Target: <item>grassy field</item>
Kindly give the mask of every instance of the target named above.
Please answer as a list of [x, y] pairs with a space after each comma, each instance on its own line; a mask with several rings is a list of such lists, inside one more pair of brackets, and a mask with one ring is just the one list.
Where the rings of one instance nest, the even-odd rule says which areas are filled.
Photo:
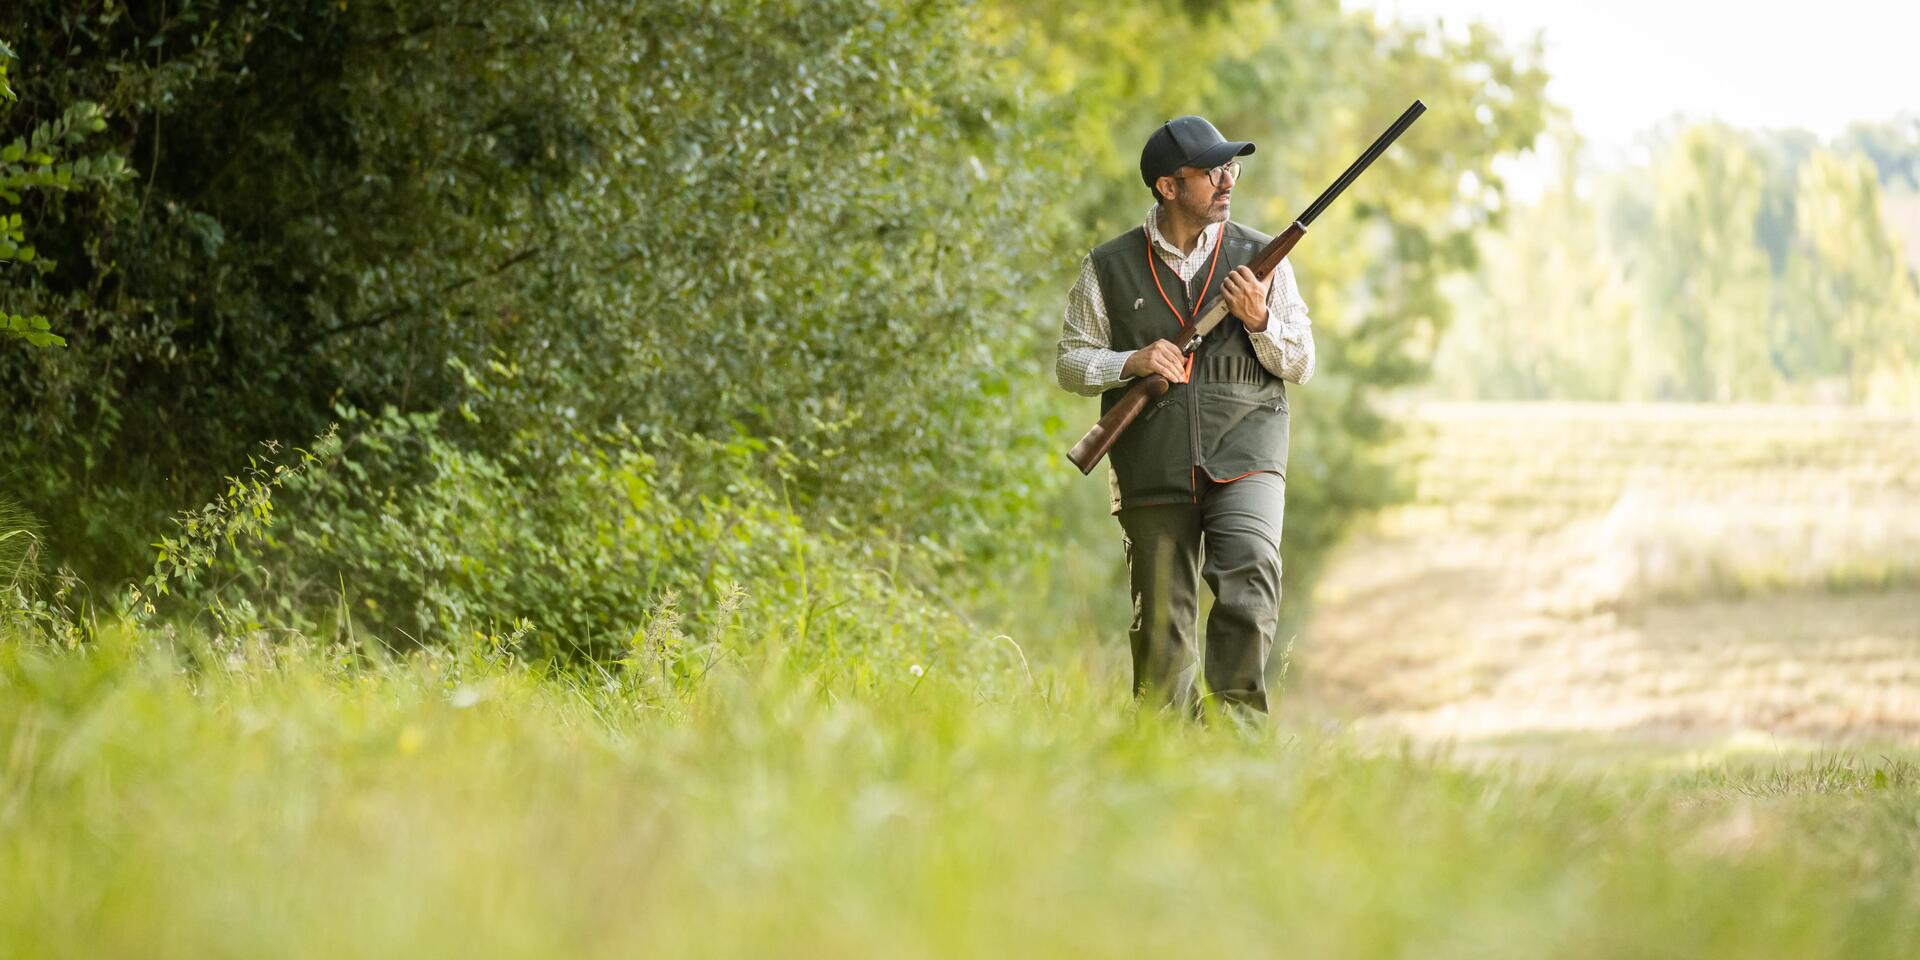
[[1911, 756], [1725, 758], [1688, 769], [1630, 762], [1597, 774], [1465, 759], [1288, 725], [1259, 732], [1133, 716], [1101, 685], [1070, 669], [990, 673], [962, 683], [902, 666], [870, 687], [835, 688], [752, 652], [671, 693], [627, 672], [584, 680], [546, 677], [474, 651], [372, 663], [306, 644], [208, 647], [127, 630], [82, 653], [0, 644], [0, 954], [8, 957], [717, 956], [1897, 957], [1920, 943], [1920, 773]]
[[1920, 417], [1828, 408], [1515, 404], [1465, 404], [1422, 407], [1412, 442], [1420, 458], [1415, 499], [1349, 545], [1322, 584], [1313, 636], [1301, 647], [1300, 674], [1320, 706], [1429, 739], [1528, 742], [1548, 734], [1686, 747], [1751, 744], [1811, 749], [1841, 741], [1866, 750], [1887, 744], [1920, 744]]

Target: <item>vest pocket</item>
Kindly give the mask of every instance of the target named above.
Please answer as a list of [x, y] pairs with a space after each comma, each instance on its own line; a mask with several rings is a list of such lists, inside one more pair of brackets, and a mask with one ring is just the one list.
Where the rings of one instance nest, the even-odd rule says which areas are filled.
[[1229, 410], [1237, 412], [1250, 412], [1262, 409], [1279, 412], [1286, 410], [1286, 399], [1284, 389], [1279, 387], [1277, 378], [1269, 378], [1266, 382], [1256, 386], [1234, 383], [1207, 383], [1201, 391], [1204, 402], [1209, 405], [1220, 405]]
[[1266, 382], [1257, 386], [1232, 382], [1209, 384], [1204, 393], [1198, 422], [1200, 456], [1207, 467], [1235, 465], [1234, 473], [1266, 468], [1269, 462], [1284, 459], [1287, 412], [1285, 395], [1276, 378], [1268, 377]]

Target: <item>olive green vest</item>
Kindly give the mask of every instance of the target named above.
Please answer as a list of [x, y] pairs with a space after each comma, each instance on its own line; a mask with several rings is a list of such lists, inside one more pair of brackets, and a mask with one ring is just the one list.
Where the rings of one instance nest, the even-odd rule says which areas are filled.
[[[1114, 508], [1193, 502], [1200, 479], [1231, 480], [1259, 470], [1285, 474], [1289, 433], [1287, 399], [1283, 381], [1260, 365], [1243, 324], [1231, 315], [1206, 337], [1196, 352], [1189, 383], [1174, 385], [1140, 415], [1115, 444], [1110, 455], [1115, 489]], [[1196, 310], [1177, 274], [1150, 251], [1144, 226], [1129, 231], [1097, 247], [1091, 255], [1111, 328], [1111, 350], [1133, 351], [1160, 339], [1174, 339]], [[1235, 266], [1248, 265], [1272, 238], [1230, 221], [1223, 228], [1218, 261], [1206, 289], [1197, 293], [1200, 307], [1218, 297], [1225, 277]], [[1103, 413], [1123, 396], [1130, 382], [1102, 394]], [[1204, 265], [1193, 279], [1197, 283], [1208, 274]], [[1182, 312], [1180, 317], [1169, 310], [1166, 299]]]

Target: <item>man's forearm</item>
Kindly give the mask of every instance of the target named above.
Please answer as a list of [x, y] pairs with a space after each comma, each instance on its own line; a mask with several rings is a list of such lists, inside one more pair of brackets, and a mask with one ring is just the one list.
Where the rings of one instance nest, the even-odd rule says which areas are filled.
[[1126, 351], [1116, 351], [1094, 346], [1081, 346], [1076, 348], [1060, 350], [1056, 363], [1056, 379], [1062, 387], [1077, 394], [1093, 396], [1125, 383], [1132, 378], [1124, 376], [1124, 367], [1131, 353]]
[[1304, 384], [1314, 374], [1315, 354], [1311, 323], [1306, 305], [1300, 295], [1290, 261], [1283, 259], [1270, 276], [1267, 303], [1268, 310], [1267, 323], [1262, 331], [1249, 333], [1256, 358], [1271, 373], [1289, 382]]
[[1101, 301], [1097, 277], [1090, 258], [1083, 260], [1080, 272], [1068, 296], [1056, 358], [1056, 380], [1063, 388], [1080, 395], [1097, 395], [1125, 382], [1124, 367], [1131, 352], [1110, 350], [1111, 329]]
[[1302, 385], [1311, 378], [1315, 369], [1315, 354], [1310, 323], [1302, 322], [1294, 323], [1270, 323], [1266, 331], [1249, 334], [1257, 360], [1269, 371], [1284, 380]]

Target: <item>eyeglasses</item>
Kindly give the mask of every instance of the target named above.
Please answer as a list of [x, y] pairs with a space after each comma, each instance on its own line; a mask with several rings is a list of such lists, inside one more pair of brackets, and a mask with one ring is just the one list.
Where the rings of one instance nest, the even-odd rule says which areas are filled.
[[[1237, 182], [1242, 169], [1242, 164], [1238, 159], [1202, 172], [1216, 188], [1226, 187], [1229, 181]], [[1195, 174], [1177, 175], [1175, 179], [1185, 179], [1192, 178]]]

